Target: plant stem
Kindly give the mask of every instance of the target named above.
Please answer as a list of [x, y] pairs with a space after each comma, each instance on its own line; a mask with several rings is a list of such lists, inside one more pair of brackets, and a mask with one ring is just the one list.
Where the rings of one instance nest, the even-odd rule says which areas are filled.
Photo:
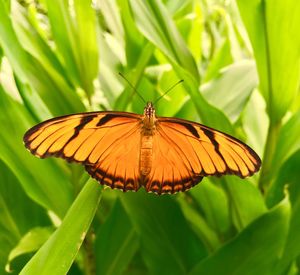
[[94, 250], [94, 235], [93, 230], [90, 229], [87, 233], [85, 239], [83, 243], [84, 253], [84, 274], [87, 275], [96, 275], [96, 262]]
[[279, 133], [282, 125], [280, 121], [276, 123], [272, 123], [272, 121], [271, 121], [269, 126], [266, 143], [264, 153], [261, 172], [259, 182], [259, 187], [262, 193], [266, 194], [268, 189], [269, 189], [272, 182], [273, 172], [272, 170], [273, 164], [272, 162], [277, 144]]

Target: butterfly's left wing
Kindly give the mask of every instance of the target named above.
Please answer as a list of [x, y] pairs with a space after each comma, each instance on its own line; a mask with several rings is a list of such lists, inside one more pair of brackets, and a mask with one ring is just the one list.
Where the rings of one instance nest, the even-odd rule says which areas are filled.
[[84, 165], [89, 174], [100, 182], [114, 188], [122, 189], [123, 191], [130, 190], [138, 190], [140, 186], [138, 180], [139, 173], [138, 168], [138, 159], [140, 139], [141, 116], [136, 114], [123, 112], [92, 112], [88, 113], [82, 113], [53, 118], [37, 125], [32, 128], [25, 134], [24, 139], [25, 146], [35, 155], [42, 158], [51, 156], [63, 158], [69, 161], [73, 161], [78, 162]]
[[234, 174], [243, 178], [251, 175], [259, 170], [261, 163], [259, 156], [248, 146], [234, 137], [203, 125], [182, 119], [158, 117], [156, 132], [153, 139], [153, 160], [151, 173], [148, 178], [146, 186], [146, 190], [158, 193], [172, 193], [180, 191], [184, 191], [201, 181], [203, 176], [216, 175]]

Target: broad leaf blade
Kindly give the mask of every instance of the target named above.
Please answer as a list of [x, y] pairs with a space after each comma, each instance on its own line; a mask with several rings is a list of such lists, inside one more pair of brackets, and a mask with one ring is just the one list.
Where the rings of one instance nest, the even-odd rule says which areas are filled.
[[237, 62], [225, 68], [220, 71], [218, 76], [209, 82], [201, 86], [201, 90], [206, 100], [212, 105], [217, 107], [225, 113], [230, 119], [234, 123], [235, 123], [244, 109], [254, 88], [257, 86], [258, 82], [255, 65], [252, 61], [246, 60], [244, 61]]
[[189, 227], [184, 218], [175, 200], [169, 196], [163, 196], [159, 197], [155, 195], [139, 192], [137, 193], [127, 193], [120, 196], [122, 203], [136, 230], [139, 234], [141, 238], [142, 251], [145, 262], [151, 274], [164, 274], [168, 273], [173, 274], [182, 274], [188, 272], [194, 265], [198, 261], [207, 254], [202, 244]]
[[139, 246], [139, 239], [126, 212], [124, 210], [119, 200], [117, 200], [112, 211], [104, 224], [99, 229], [96, 236], [95, 248], [97, 268], [97, 274], [101, 275], [108, 274], [106, 275], [112, 274], [116, 275], [119, 274], [123, 274]]
[[288, 198], [286, 198], [282, 203], [259, 218], [252, 223], [246, 228], [234, 239], [219, 250], [214, 254], [198, 264], [189, 275], [204, 274], [224, 274], [222, 275], [241, 274], [249, 275], [258, 274], [274, 274], [272, 271], [282, 252], [286, 239], [289, 225], [290, 209]]
[[58, 216], [63, 217], [71, 203], [73, 195], [71, 189], [71, 185], [67, 177], [62, 168], [57, 165], [54, 160], [40, 160], [30, 154], [23, 145], [23, 134], [34, 124], [24, 106], [11, 98], [0, 86], [0, 120], [1, 124], [6, 130], [0, 132], [0, 157], [9, 167], [19, 180], [27, 195], [43, 206], [55, 212]]
[[20, 274], [66, 274], [75, 258], [77, 253], [88, 230], [93, 218], [99, 202], [102, 190], [102, 189], [94, 180], [90, 179], [83, 188], [67, 213], [61, 225], [51, 236], [48, 240], [26, 265]]
[[[27, 232], [33, 227], [40, 226], [49, 226], [50, 222], [45, 210], [28, 198], [28, 197], [20, 185], [19, 182], [11, 170], [0, 159], [0, 172], [1, 176], [0, 185], [0, 240], [1, 247], [0, 252], [0, 273], [3, 274], [4, 268], [7, 263], [7, 261], [10, 251], [15, 247], [22, 237]], [[15, 269], [19, 268], [18, 271], [23, 267], [18, 265]], [[30, 218], [28, 218], [28, 213], [30, 213]]]
[[300, 25], [300, 3], [298, 0], [278, 1], [275, 0], [265, 1], [258, 0], [250, 1], [237, 0], [241, 15], [248, 32], [253, 48], [259, 75], [261, 90], [266, 100], [269, 114], [272, 120], [276, 123], [284, 116], [296, 94], [297, 93], [300, 79], [299, 73], [300, 67], [300, 56], [299, 52], [300, 44], [300, 38], [298, 26]]

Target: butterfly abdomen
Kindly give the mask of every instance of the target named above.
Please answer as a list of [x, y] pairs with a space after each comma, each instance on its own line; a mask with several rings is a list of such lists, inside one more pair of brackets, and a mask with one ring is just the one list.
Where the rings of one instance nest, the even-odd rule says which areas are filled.
[[153, 154], [152, 150], [153, 144], [153, 137], [150, 133], [149, 135], [142, 135], [141, 138], [141, 143], [140, 156], [139, 167], [140, 173], [142, 176], [146, 176], [150, 173], [152, 166], [152, 160]]

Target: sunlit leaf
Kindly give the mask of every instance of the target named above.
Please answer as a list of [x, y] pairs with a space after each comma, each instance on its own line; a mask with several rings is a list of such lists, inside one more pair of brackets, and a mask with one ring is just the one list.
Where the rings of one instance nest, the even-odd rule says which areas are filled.
[[[207, 101], [214, 106], [216, 106], [223, 111], [230, 119], [233, 123], [237, 120], [241, 113], [244, 109], [247, 102], [253, 90], [257, 86], [258, 82], [256, 72], [255, 65], [252, 61], [248, 61], [244, 60], [246, 61], [241, 61], [222, 69], [216, 77], [211, 81], [201, 86], [201, 90]], [[220, 100], [221, 97], [224, 100]]]
[[197, 261], [199, 261], [206, 253], [202, 244], [197, 238], [186, 222], [179, 208], [174, 199], [168, 196], [157, 197], [156, 195], [147, 194], [142, 191], [137, 193], [127, 193], [120, 196], [122, 203], [136, 230], [140, 236], [143, 256], [146, 264], [152, 274], [171, 272], [173, 274], [180, 274], [185, 273], [191, 269]]
[[54, 231], [53, 228], [49, 227], [35, 227], [28, 232], [23, 236], [19, 242], [11, 251], [8, 258], [8, 265], [17, 257], [23, 254], [34, 252], [36, 252], [47, 240], [50, 236], [53, 231]]
[[96, 182], [91, 179], [86, 184], [68, 211], [60, 226], [50, 237], [47, 241], [30, 260], [23, 269], [20, 274], [66, 274], [75, 258], [92, 221], [99, 202], [102, 190]]
[[[119, 201], [117, 200], [111, 214], [110, 215], [107, 220], [100, 228], [97, 234], [95, 246], [97, 265], [97, 274], [122, 274], [132, 259], [138, 248], [139, 244], [139, 239], [129, 218]], [[122, 234], [119, 233], [121, 228]]]
[[300, 2], [296, 0], [280, 1], [273, 0], [269, 1], [263, 1], [259, 0], [249, 1], [237, 0], [241, 15], [247, 29], [253, 48], [259, 75], [261, 90], [266, 100], [269, 113], [273, 122], [277, 122], [284, 116], [295, 96], [298, 91], [300, 77], [299, 73], [300, 67], [300, 56], [299, 52], [300, 44], [300, 38], [298, 28], [300, 21]]
[[256, 220], [247, 227], [234, 239], [222, 247], [214, 254], [198, 264], [189, 274], [250, 274], [275, 274], [270, 271], [272, 271], [282, 252], [288, 232], [290, 212], [290, 207], [287, 197], [282, 203]]

